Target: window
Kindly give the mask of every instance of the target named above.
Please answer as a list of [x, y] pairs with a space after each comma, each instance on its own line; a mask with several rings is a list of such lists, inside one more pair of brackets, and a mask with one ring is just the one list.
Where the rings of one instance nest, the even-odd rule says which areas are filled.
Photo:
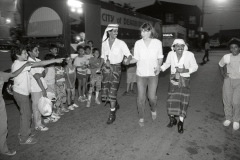
[[178, 23], [179, 25], [184, 26], [185, 25], [184, 21], [179, 20]]
[[195, 36], [195, 31], [193, 30], [189, 30], [188, 37], [190, 38], [194, 38]]
[[189, 16], [189, 24], [196, 24], [196, 16]]
[[63, 30], [63, 24], [59, 16], [53, 9], [46, 7], [41, 7], [34, 12], [31, 17], [28, 24], [27, 33], [28, 36], [58, 36], [62, 34]]
[[170, 13], [167, 13], [166, 16], [166, 22], [174, 22], [174, 15]]

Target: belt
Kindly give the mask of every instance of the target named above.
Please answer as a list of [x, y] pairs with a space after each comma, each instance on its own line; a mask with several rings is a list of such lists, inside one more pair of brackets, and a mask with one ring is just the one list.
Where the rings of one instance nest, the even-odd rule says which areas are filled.
[[121, 63], [116, 63], [118, 64], [111, 64], [109, 65], [116, 66], [121, 66]]

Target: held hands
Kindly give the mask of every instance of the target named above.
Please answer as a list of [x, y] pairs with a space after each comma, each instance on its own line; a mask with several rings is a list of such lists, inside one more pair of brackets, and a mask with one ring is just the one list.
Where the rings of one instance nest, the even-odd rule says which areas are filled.
[[130, 64], [130, 60], [128, 58], [124, 58], [123, 63], [125, 65], [129, 65]]
[[223, 75], [222, 75], [224, 79], [228, 78], [229, 77], [229, 73], [225, 72], [224, 73]]
[[161, 68], [158, 64], [158, 66], [154, 68], [154, 72], [156, 76], [157, 75], [161, 72]]

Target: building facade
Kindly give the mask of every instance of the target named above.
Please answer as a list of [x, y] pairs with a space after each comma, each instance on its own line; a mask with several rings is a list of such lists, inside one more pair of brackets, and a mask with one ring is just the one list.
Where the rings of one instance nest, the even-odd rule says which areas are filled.
[[199, 34], [198, 30], [200, 25], [200, 18], [202, 14], [201, 10], [196, 6], [183, 4], [174, 3], [161, 1], [160, 0], [156, 0], [154, 4], [141, 8], [140, 8], [135, 11], [158, 19], [162, 20], [163, 25], [168, 25], [177, 24], [185, 28], [186, 28], [187, 36], [187, 41], [190, 46], [197, 47], [198, 45], [199, 39]]
[[220, 30], [218, 37], [220, 41], [220, 43], [223, 43], [228, 42], [234, 37], [240, 39], [240, 29], [232, 29], [228, 30]]

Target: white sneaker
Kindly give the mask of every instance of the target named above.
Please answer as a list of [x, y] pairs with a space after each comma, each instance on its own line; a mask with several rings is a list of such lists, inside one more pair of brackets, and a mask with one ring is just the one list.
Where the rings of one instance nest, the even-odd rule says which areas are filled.
[[90, 101], [87, 101], [87, 103], [86, 107], [89, 108], [90, 106]]
[[138, 123], [140, 126], [140, 127], [144, 127], [144, 119], [140, 119]]
[[101, 104], [101, 102], [97, 99], [95, 99], [95, 103], [97, 104]]
[[72, 106], [76, 108], [80, 107], [78, 105], [74, 103]]
[[50, 128], [43, 126], [38, 126], [40, 127], [35, 127], [35, 130], [44, 131], [46, 131]]
[[44, 123], [57, 122], [59, 120], [57, 118], [49, 117], [45, 119], [44, 118]]
[[54, 112], [53, 111], [51, 117], [54, 118], [60, 119], [59, 118], [61, 117], [59, 115]]
[[70, 110], [74, 110], [74, 108], [71, 104], [68, 108]]
[[156, 112], [151, 112], [152, 114], [152, 118], [154, 121], [157, 117], [157, 112], [155, 111]]
[[234, 130], [238, 130], [240, 128], [239, 123], [240, 122], [233, 122], [233, 128]]
[[223, 123], [224, 126], [229, 126], [231, 123], [231, 121], [229, 120], [225, 120]]

